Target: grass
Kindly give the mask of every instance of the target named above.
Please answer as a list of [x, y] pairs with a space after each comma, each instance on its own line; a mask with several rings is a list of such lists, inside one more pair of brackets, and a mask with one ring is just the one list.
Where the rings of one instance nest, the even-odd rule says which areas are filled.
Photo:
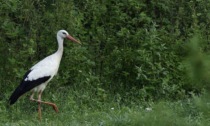
[[208, 126], [210, 121], [209, 119], [210, 115], [209, 98], [205, 96], [199, 97], [195, 97], [181, 101], [170, 102], [168, 101], [151, 102], [147, 103], [141, 103], [129, 105], [120, 104], [114, 101], [115, 100], [96, 103], [93, 99], [88, 102], [81, 103], [74, 95], [67, 95], [66, 100], [60, 99], [55, 99], [60, 111], [59, 113], [55, 113], [52, 108], [42, 104], [42, 123], [38, 119], [37, 108], [37, 104], [29, 101], [25, 96], [20, 99], [16, 104], [12, 106], [8, 106], [5, 100], [0, 101], [0, 125], [5, 126], [56, 126], [70, 125], [71, 126], [169, 126]]

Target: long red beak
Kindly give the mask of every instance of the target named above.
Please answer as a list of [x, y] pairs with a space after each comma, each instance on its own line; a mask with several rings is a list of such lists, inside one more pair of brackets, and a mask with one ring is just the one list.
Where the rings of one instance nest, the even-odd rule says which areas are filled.
[[76, 43], [81, 44], [81, 43], [71, 36], [69, 35], [67, 35], [66, 38]]

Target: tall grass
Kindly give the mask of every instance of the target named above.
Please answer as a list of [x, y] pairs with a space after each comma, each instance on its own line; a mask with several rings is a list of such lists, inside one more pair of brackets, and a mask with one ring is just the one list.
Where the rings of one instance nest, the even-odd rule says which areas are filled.
[[[99, 105], [101, 107], [97, 107], [97, 104], [93, 103], [84, 103], [82, 104], [78, 102], [76, 96], [73, 95], [68, 97], [65, 101], [59, 100], [55, 100], [59, 108], [59, 113], [55, 113], [52, 108], [44, 105], [42, 105], [42, 121], [40, 122], [38, 118], [37, 108], [37, 104], [29, 101], [24, 97], [13, 106], [8, 108], [6, 101], [0, 101], [0, 113], [1, 111], [0, 120], [0, 125], [29, 126], [27, 125], [33, 126], [38, 125], [42, 126], [47, 125], [55, 126], [59, 125], [82, 126], [132, 126], [164, 126], [168, 125], [173, 126], [208, 126], [209, 124], [210, 107], [209, 106], [210, 102], [208, 93], [199, 97], [197, 96], [183, 100], [181, 100], [174, 102], [165, 101], [155, 102], [151, 102], [141, 103], [129, 106], [125, 105], [119, 105], [119, 103], [113, 100], [104, 103]], [[70, 90], [71, 94], [74, 91]]]

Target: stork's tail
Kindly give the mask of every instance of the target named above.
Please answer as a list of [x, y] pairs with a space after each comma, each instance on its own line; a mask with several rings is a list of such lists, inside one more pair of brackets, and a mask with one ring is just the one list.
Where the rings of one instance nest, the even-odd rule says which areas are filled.
[[19, 86], [12, 94], [9, 99], [9, 103], [10, 105], [14, 104], [23, 93], [22, 92], [21, 88]]

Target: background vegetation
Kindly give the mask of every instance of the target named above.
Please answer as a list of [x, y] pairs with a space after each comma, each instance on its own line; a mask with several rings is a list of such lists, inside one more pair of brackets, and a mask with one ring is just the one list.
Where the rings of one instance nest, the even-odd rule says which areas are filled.
[[[0, 0], [0, 52], [0, 76], [0, 125], [97, 125], [143, 125], [147, 126], [156, 125], [190, 125], [201, 125], [205, 126], [209, 125], [209, 120], [210, 102], [208, 93], [210, 88], [210, 51], [209, 39], [210, 35], [210, 0], [173, 0], [169, 1], [161, 0], [109, 0], [105, 1], [85, 0], [14, 0]], [[65, 29], [73, 36], [84, 44], [79, 46], [66, 41], [64, 54], [60, 68], [59, 73], [48, 86], [43, 95], [43, 100], [56, 102], [60, 110], [59, 114], [54, 114], [51, 109], [43, 105], [43, 121], [39, 122], [37, 118], [37, 104], [28, 101], [29, 93], [25, 95], [13, 106], [9, 107], [7, 101], [12, 92], [20, 82], [25, 72], [34, 64], [57, 49], [56, 36], [56, 32], [61, 29]]]

